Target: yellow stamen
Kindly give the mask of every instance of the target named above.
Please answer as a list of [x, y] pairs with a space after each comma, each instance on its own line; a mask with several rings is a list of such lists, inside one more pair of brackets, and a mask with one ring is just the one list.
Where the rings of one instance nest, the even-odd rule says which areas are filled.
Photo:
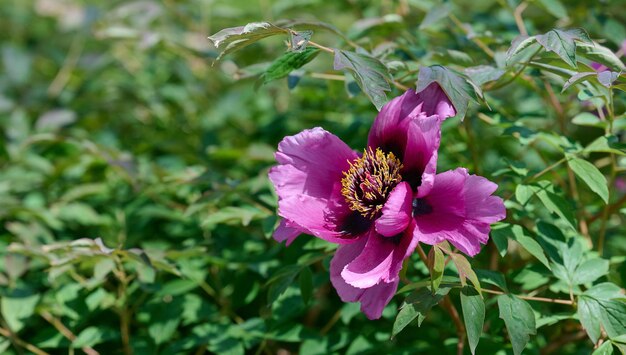
[[391, 191], [401, 180], [400, 170], [402, 169], [402, 165], [392, 152], [386, 154], [378, 147], [375, 152], [370, 147], [364, 151], [363, 156], [350, 163], [350, 167], [347, 171], [343, 172], [344, 176], [342, 180], [342, 193], [352, 210], [357, 211], [367, 218], [371, 218], [375, 217], [382, 207]]

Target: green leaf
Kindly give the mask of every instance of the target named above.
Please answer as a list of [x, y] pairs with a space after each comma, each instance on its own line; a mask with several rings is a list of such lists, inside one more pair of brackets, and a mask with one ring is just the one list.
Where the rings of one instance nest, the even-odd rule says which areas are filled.
[[582, 325], [592, 341], [596, 343], [601, 335], [601, 327], [606, 333], [611, 339], [626, 334], [626, 303], [619, 287], [610, 283], [602, 283], [591, 288], [578, 297], [578, 315]]
[[512, 59], [516, 57], [529, 48], [533, 45], [534, 48], [540, 48], [536, 45], [537, 40], [535, 36], [530, 37], [522, 35], [520, 35], [513, 40], [509, 48], [506, 53], [506, 64], [508, 65], [513, 64]]
[[266, 84], [272, 81], [288, 76], [292, 71], [300, 68], [315, 58], [319, 53], [319, 49], [312, 47], [308, 47], [300, 52], [292, 51], [286, 52], [274, 61], [262, 76], [263, 78], [263, 83]]
[[420, 30], [426, 29], [435, 23], [447, 17], [450, 13], [450, 6], [446, 3], [442, 3], [444, 4], [439, 4], [434, 6], [430, 8], [419, 27]]
[[470, 347], [472, 354], [474, 354], [482, 332], [485, 316], [485, 304], [480, 294], [475, 289], [467, 287], [464, 287], [461, 291], [460, 295], [463, 317]]
[[468, 260], [461, 254], [454, 253], [450, 255], [454, 263], [457, 268], [462, 285], [465, 286], [466, 284], [466, 278], [470, 280], [473, 285], [478, 291], [478, 292], [482, 292], [481, 286], [477, 276], [473, 270]]
[[513, 347], [514, 355], [520, 355], [530, 339], [530, 335], [536, 334], [536, 327], [535, 318], [532, 307], [525, 301], [515, 296], [509, 294], [498, 296], [497, 300], [499, 309], [499, 317], [504, 320]]
[[613, 353], [613, 346], [611, 342], [610, 341], [606, 341], [591, 354], [593, 355], [612, 355]]
[[526, 230], [518, 225], [514, 225], [504, 224], [504, 226], [494, 230], [493, 232], [494, 234], [503, 235], [507, 238], [515, 241], [520, 244], [523, 248], [536, 258], [549, 269], [551, 269], [550, 264], [540, 244], [534, 239], [528, 235]]
[[114, 339], [119, 336], [116, 332], [109, 328], [105, 328], [98, 326], [99, 327], [93, 326], [86, 328], [80, 332], [72, 344], [73, 348], [92, 347], [106, 341]]
[[592, 164], [584, 160], [571, 155], [567, 155], [568, 160], [568, 164], [574, 173], [594, 192], [606, 203], [608, 203], [609, 196], [608, 185], [607, 181], [603, 174]]
[[499, 79], [506, 72], [502, 69], [493, 67], [494, 66], [483, 65], [471, 67], [464, 69], [464, 74], [468, 76], [473, 82], [480, 86], [488, 82], [495, 81]]
[[588, 112], [581, 112], [572, 118], [572, 123], [582, 126], [603, 127], [607, 124], [603, 121], [602, 122], [598, 116]]
[[445, 265], [445, 259], [443, 253], [438, 245], [434, 245], [431, 249], [428, 255], [428, 266], [430, 271], [431, 277], [431, 286], [434, 291], [438, 289], [442, 279]]
[[223, 48], [216, 60], [220, 60], [223, 56], [241, 49], [262, 39], [271, 36], [279, 34], [286, 34], [287, 30], [273, 25], [266, 22], [255, 22], [242, 26], [224, 29], [209, 37], [208, 38], [216, 48]]
[[568, 64], [572, 67], [577, 68], [576, 51], [576, 41], [584, 42], [585, 41], [590, 43], [591, 41], [587, 33], [582, 29], [578, 28], [576, 29], [562, 30], [558, 29], [554, 29], [544, 34], [536, 36], [537, 42], [539, 43], [548, 51], [554, 52], [556, 54]]
[[593, 299], [586, 297], [580, 296], [577, 303], [578, 305], [577, 311], [580, 322], [583, 327], [594, 344], [597, 342], [601, 334], [600, 325], [600, 321], [598, 315], [600, 311], [598, 304]]
[[299, 282], [301, 294], [304, 303], [307, 304], [309, 303], [312, 295], [313, 287], [313, 275], [309, 267], [305, 267], [300, 271], [299, 278]]
[[598, 138], [584, 148], [583, 152], [598, 152], [611, 153], [626, 156], [626, 145], [619, 143], [617, 136], [603, 136]]
[[37, 294], [29, 294], [28, 292], [21, 290], [15, 290], [12, 294], [2, 297], [0, 301], [0, 309], [6, 322], [13, 332], [18, 332], [25, 326], [25, 321], [35, 314], [35, 309], [40, 300], [41, 296]]
[[506, 225], [504, 224], [497, 224], [491, 231], [491, 236], [494, 243], [501, 257], [503, 257], [506, 255], [508, 248], [508, 230], [505, 229]]
[[595, 43], [577, 43], [577, 53], [581, 56], [591, 61], [599, 63], [604, 65], [610, 69], [614, 71], [621, 71], [626, 70], [626, 67], [622, 61], [609, 49], [599, 44]]
[[604, 259], [598, 258], [594, 258], [586, 261], [580, 264], [576, 269], [573, 276], [572, 281], [576, 284], [587, 284], [593, 282], [599, 278], [608, 274], [609, 270], [609, 261]]
[[596, 78], [597, 76], [597, 72], [580, 72], [582, 73], [577, 73], [569, 78], [565, 83], [561, 91], [562, 93], [572, 86], [592, 78]]
[[574, 230], [576, 230], [576, 223], [572, 208], [563, 198], [555, 193], [553, 185], [549, 182], [544, 180], [532, 185], [531, 184], [533, 190], [547, 209], [552, 213], [556, 214], [560, 217]]
[[493, 285], [499, 288], [503, 291], [508, 291], [506, 281], [504, 275], [500, 272], [491, 270], [487, 270], [475, 269], [477, 275], [480, 282], [488, 284]]
[[438, 83], [446, 94], [457, 112], [455, 117], [464, 118], [470, 100], [475, 101], [476, 92], [468, 82], [459, 74], [443, 66], [438, 65], [434, 65], [429, 67], [420, 67], [418, 78], [416, 85], [416, 92], [421, 92], [434, 82]]
[[168, 303], [165, 303], [160, 300], [149, 304], [147, 308], [148, 312], [150, 315], [150, 322], [148, 328], [148, 333], [157, 345], [165, 343], [173, 337], [182, 319], [183, 311], [182, 302], [182, 298], [176, 297]]
[[534, 194], [534, 193], [533, 189], [529, 186], [521, 184], [516, 187], [515, 194], [517, 200], [520, 204], [525, 205], [530, 199]]
[[337, 70], [347, 69], [351, 72], [362, 91], [364, 92], [379, 111], [387, 101], [385, 92], [391, 90], [389, 84], [392, 80], [387, 68], [384, 64], [377, 59], [367, 54], [359, 53], [337, 49], [334, 49], [335, 53], [334, 60], [334, 69]]
[[396, 317], [392, 331], [392, 338], [399, 333], [410, 323], [417, 318], [419, 327], [421, 324], [425, 318], [427, 313], [434, 305], [438, 304], [441, 300], [451, 289], [447, 287], [441, 287], [434, 293], [427, 287], [412, 292], [406, 299]]

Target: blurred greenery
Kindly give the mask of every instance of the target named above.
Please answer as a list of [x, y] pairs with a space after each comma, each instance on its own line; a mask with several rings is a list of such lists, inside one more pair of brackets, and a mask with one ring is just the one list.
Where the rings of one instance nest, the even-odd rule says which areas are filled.
[[[615, 128], [594, 116], [603, 107], [594, 85], [579, 84], [561, 93], [565, 79], [541, 67], [507, 67], [505, 53], [521, 30], [513, 14], [522, 8], [525, 29], [536, 36], [556, 28], [583, 27], [596, 42], [617, 53], [626, 41], [626, 1], [492, 0], [427, 1], [217, 0], [108, 1], [86, 0], [4, 0], [0, 6], [0, 354], [65, 353], [73, 349], [90, 354], [267, 353], [456, 353], [459, 336], [444, 308], [434, 307], [419, 328], [415, 323], [390, 340], [401, 296], [396, 296], [378, 321], [367, 321], [357, 304], [342, 304], [329, 282], [328, 263], [335, 247], [312, 237], [300, 237], [288, 248], [270, 238], [277, 223], [275, 194], [266, 176], [281, 138], [320, 125], [360, 151], [377, 110], [350, 77], [332, 69], [332, 56], [322, 52], [293, 76], [262, 85], [259, 77], [286, 49], [287, 36], [270, 37], [216, 61], [219, 52], [206, 37], [220, 30], [252, 22], [285, 19], [319, 20], [336, 26], [350, 41], [330, 31], [315, 30], [311, 40], [328, 47], [349, 48], [352, 41], [379, 57], [402, 85], [414, 87], [418, 65], [445, 64], [459, 71], [488, 64], [498, 73], [481, 71], [484, 81], [465, 70], [485, 91], [486, 104], [471, 104], [464, 121], [449, 119], [444, 124], [438, 171], [463, 166], [500, 184], [497, 194], [507, 199], [508, 220], [472, 264], [483, 281], [502, 278], [516, 294], [534, 293], [569, 300], [575, 293], [592, 305], [612, 302], [593, 292], [593, 282], [610, 281], [622, 292], [626, 279], [626, 229], [624, 175], [624, 92], [614, 90]], [[594, 347], [570, 305], [531, 302], [538, 327], [524, 353], [590, 354]], [[578, 166], [557, 165], [535, 185], [535, 175], [563, 158], [564, 152], [585, 155], [609, 180], [609, 209], [573, 172]], [[508, 334], [496, 308], [506, 299], [485, 296], [486, 319], [477, 354], [513, 353]], [[594, 260], [579, 283], [550, 251], [563, 246], [577, 263]], [[414, 255], [406, 275], [411, 281], [428, 280], [428, 268]], [[581, 151], [605, 132], [609, 141], [602, 149]], [[556, 55], [542, 52], [540, 62], [555, 65]], [[558, 198], [555, 215], [544, 198]], [[582, 72], [592, 62], [582, 56], [578, 68]], [[555, 234], [574, 243], [555, 244]], [[460, 306], [459, 292], [451, 291], [453, 303]], [[389, 99], [403, 91], [392, 86]], [[457, 275], [449, 264], [445, 276]], [[597, 248], [600, 237], [607, 246]]]

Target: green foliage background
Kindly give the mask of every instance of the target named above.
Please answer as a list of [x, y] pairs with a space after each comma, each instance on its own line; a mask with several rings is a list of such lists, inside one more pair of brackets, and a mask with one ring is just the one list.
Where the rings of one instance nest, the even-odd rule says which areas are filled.
[[[414, 87], [419, 65], [441, 64], [465, 73], [484, 90], [486, 104], [471, 104], [463, 122], [456, 118], [445, 121], [438, 171], [463, 166], [500, 184], [497, 194], [507, 200], [507, 220], [494, 228], [490, 244], [471, 263], [484, 290], [567, 301], [556, 303], [483, 293], [486, 317], [476, 353], [536, 353], [589, 354], [593, 351], [626, 351], [626, 305], [623, 300], [626, 280], [626, 176], [624, 75], [618, 70], [608, 90], [595, 74], [560, 91], [573, 74], [589, 72], [592, 56], [578, 53], [576, 68], [537, 46], [533, 64], [524, 59], [507, 63], [507, 51], [521, 30], [514, 16], [517, 8], [530, 35], [544, 34], [554, 28], [583, 27], [596, 42], [617, 53], [626, 37], [624, 1], [427, 1], [217, 0], [162, 1], [10, 0], [0, 4], [0, 354], [85, 352], [150, 354], [209, 353], [456, 353], [460, 334], [444, 307], [436, 307], [391, 339], [399, 306], [410, 290], [431, 284], [428, 267], [415, 255], [405, 269], [409, 285], [387, 306], [381, 320], [368, 321], [355, 304], [342, 304], [329, 282], [328, 265], [335, 246], [303, 235], [288, 248], [270, 239], [276, 223], [276, 197], [266, 176], [277, 144], [283, 137], [319, 125], [360, 150], [363, 146], [377, 110], [349, 76], [332, 69], [332, 55], [322, 52], [302, 69], [300, 81], [290, 90], [285, 78], [261, 85], [258, 78], [286, 49], [287, 35], [268, 38], [215, 62], [219, 52], [206, 37], [224, 28], [288, 18], [319, 20], [332, 24], [384, 63], [400, 86]], [[477, 294], [461, 287], [455, 263], [448, 263], [441, 286], [463, 319], [461, 300]], [[355, 49], [334, 32], [315, 30], [312, 40], [329, 48]], [[403, 92], [392, 84], [389, 98]], [[615, 60], [604, 53], [599, 59]]]

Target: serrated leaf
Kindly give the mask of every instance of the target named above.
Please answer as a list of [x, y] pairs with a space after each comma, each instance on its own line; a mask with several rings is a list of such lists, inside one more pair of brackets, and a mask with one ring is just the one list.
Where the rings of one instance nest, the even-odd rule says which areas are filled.
[[263, 83], [266, 84], [272, 81], [283, 78], [289, 75], [292, 71], [300, 68], [315, 58], [319, 52], [318, 48], [309, 47], [299, 52], [292, 51], [284, 53], [270, 65], [263, 75]]
[[569, 155], [568, 158], [568, 164], [574, 173], [594, 192], [606, 203], [608, 203], [609, 196], [608, 185], [606, 178], [594, 165], [582, 159]]
[[225, 55], [232, 53], [258, 41], [264, 38], [280, 34], [284, 34], [288, 33], [285, 29], [275, 26], [267, 22], [253, 22], [243, 26], [224, 29], [209, 37], [208, 38], [216, 48], [223, 48], [217, 58], [218, 61]]
[[583, 29], [578, 28], [576, 29], [562, 30], [558, 29], [554, 29], [544, 34], [535, 36], [538, 42], [548, 51], [554, 52], [556, 54], [568, 64], [572, 67], [577, 68], [576, 51], [577, 41], [590, 43], [591, 41], [588, 35]]
[[474, 288], [465, 287], [461, 290], [460, 297], [463, 317], [465, 325], [471, 352], [475, 355], [475, 350], [478, 344], [483, 328], [485, 316], [485, 305], [483, 300], [479, 293]]
[[351, 72], [362, 91], [364, 92], [379, 111], [387, 101], [385, 92], [391, 90], [389, 84], [392, 80], [387, 68], [384, 64], [377, 59], [367, 54], [359, 53], [337, 49], [334, 49], [335, 54], [334, 59], [334, 69], [337, 70], [347, 69]]
[[446, 3], [442, 3], [444, 4], [439, 4], [432, 7], [430, 9], [425, 16], [419, 27], [420, 31], [429, 27], [433, 24], [447, 17], [450, 13], [450, 6]]
[[513, 347], [514, 355], [520, 355], [526, 346], [530, 339], [530, 335], [536, 334], [536, 327], [535, 318], [532, 307], [525, 301], [515, 296], [509, 294], [498, 296], [497, 300], [499, 309], [499, 317], [504, 320]]
[[429, 67], [420, 67], [418, 78], [416, 85], [416, 92], [421, 92], [434, 82], [438, 83], [447, 95], [457, 112], [456, 117], [463, 119], [467, 110], [468, 105], [470, 101], [476, 101], [475, 98], [476, 93], [468, 81], [459, 74], [443, 66], [438, 65], [434, 65]]
[[428, 288], [422, 288], [413, 292], [408, 296], [396, 317], [392, 331], [392, 337], [393, 337], [403, 330], [407, 325], [417, 318], [419, 327], [425, 318], [427, 313], [434, 305], [438, 304], [441, 300], [451, 289], [447, 287], [441, 287], [434, 293]]
[[609, 49], [599, 44], [595, 43], [586, 43], [577, 43], [577, 53], [581, 56], [592, 61], [599, 63], [605, 66], [614, 71], [621, 71], [626, 70], [626, 67], [622, 61]]

